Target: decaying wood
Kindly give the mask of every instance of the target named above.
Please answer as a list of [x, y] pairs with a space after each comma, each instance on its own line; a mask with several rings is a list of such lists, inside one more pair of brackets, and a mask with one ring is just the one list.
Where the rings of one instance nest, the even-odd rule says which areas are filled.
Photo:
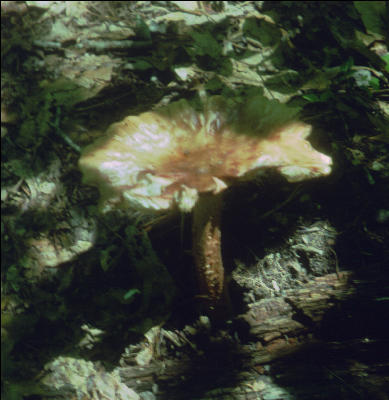
[[[340, 366], [339, 360], [330, 365], [320, 354], [336, 354], [343, 362], [351, 354], [363, 351], [362, 347], [370, 346], [369, 350], [378, 344], [359, 340], [339, 342], [330, 342], [318, 339], [315, 335], [327, 314], [336, 306], [352, 299], [356, 292], [358, 284], [353, 281], [351, 272], [343, 272], [338, 275], [332, 274], [314, 279], [302, 288], [287, 291], [283, 297], [264, 299], [252, 305], [247, 313], [238, 317], [232, 332], [226, 335], [230, 338], [225, 341], [220, 336], [220, 332], [208, 333], [209, 338], [203, 343], [196, 337], [187, 337], [192, 346], [177, 347], [174, 357], [156, 354], [152, 361], [146, 366], [127, 366], [120, 369], [122, 381], [138, 392], [157, 389], [159, 399], [182, 399], [189, 390], [193, 399], [246, 399], [263, 398], [258, 396], [265, 391], [274, 390], [274, 374], [266, 375], [266, 364], [278, 369], [287, 381], [288, 373], [293, 373], [293, 365], [307, 369], [304, 382], [299, 382], [303, 389], [298, 399], [307, 399], [321, 389], [309, 385], [310, 368], [317, 372], [310, 364], [310, 358], [317, 354], [322, 358], [324, 364], [319, 366], [321, 372], [325, 371], [325, 379], [336, 379], [337, 374], [352, 373]], [[347, 362], [355, 364], [365, 371], [369, 370], [370, 366], [358, 364], [351, 358]], [[377, 364], [372, 370], [383, 368], [379, 361], [373, 360]], [[353, 399], [354, 389], [351, 387], [348, 399]], [[244, 345], [238, 338], [247, 335]], [[293, 398], [284, 393], [282, 399]], [[293, 359], [302, 357], [301, 363]]]
[[351, 272], [343, 272], [338, 275], [332, 274], [317, 278], [310, 282], [301, 289], [287, 290], [284, 296], [264, 299], [251, 305], [250, 310], [239, 318], [248, 324], [250, 333], [258, 339], [267, 343], [286, 336], [295, 336], [302, 333], [308, 333], [319, 324], [326, 312], [337, 302], [343, 301], [351, 297], [355, 292], [355, 287], [349, 285], [352, 277]]

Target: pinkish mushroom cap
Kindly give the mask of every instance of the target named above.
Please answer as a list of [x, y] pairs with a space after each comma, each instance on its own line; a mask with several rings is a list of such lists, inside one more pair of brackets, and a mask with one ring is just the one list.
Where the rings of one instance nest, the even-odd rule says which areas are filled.
[[289, 181], [294, 182], [329, 174], [331, 170], [331, 158], [313, 149], [306, 139], [311, 131], [311, 126], [301, 122], [291, 122], [273, 131], [265, 137], [256, 134], [254, 126], [253, 134], [239, 133], [239, 115], [234, 115], [226, 101], [216, 95], [205, 104], [203, 112], [198, 112], [184, 99], [155, 111], [146, 112], [137, 116], [130, 116], [110, 126], [105, 137], [84, 150], [79, 163], [85, 182], [99, 187], [103, 202], [132, 206], [144, 210], [166, 210], [176, 205], [183, 211], [190, 211], [194, 206], [201, 192], [218, 193], [226, 189], [230, 180], [242, 178], [261, 168], [275, 167]]

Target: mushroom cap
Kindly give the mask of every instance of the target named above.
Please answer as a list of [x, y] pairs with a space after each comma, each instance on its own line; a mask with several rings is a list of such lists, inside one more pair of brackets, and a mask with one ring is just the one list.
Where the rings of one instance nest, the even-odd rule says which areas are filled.
[[[253, 127], [252, 132], [239, 133], [241, 113], [234, 111], [226, 100], [218, 96], [209, 99], [205, 104], [202, 112], [198, 112], [184, 99], [157, 110], [143, 113], [137, 116], [129, 116], [109, 127], [105, 136], [86, 148], [82, 153], [79, 163], [85, 183], [99, 186], [103, 203], [127, 205], [144, 210], [165, 210], [177, 205], [183, 211], [190, 211], [198, 199], [199, 193], [206, 192], [218, 193], [225, 189], [232, 178], [240, 178], [255, 170], [265, 167], [276, 167], [289, 181], [294, 182], [318, 176], [326, 175], [330, 172], [331, 158], [313, 149], [306, 138], [311, 133], [311, 126], [301, 122], [291, 122], [271, 132], [265, 137]], [[247, 121], [241, 121], [243, 125], [247, 126]]]

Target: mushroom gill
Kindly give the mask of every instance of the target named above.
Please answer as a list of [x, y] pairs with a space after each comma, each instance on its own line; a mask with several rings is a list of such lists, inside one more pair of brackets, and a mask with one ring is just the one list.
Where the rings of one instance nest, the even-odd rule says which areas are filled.
[[306, 139], [312, 130], [310, 125], [295, 121], [284, 124], [264, 135], [256, 121], [248, 122], [244, 104], [241, 108], [234, 107], [226, 100], [216, 95], [206, 102], [201, 112], [197, 112], [186, 100], [181, 100], [155, 111], [146, 112], [137, 116], [129, 116], [109, 127], [104, 137], [84, 150], [79, 162], [84, 182], [99, 187], [102, 203], [111, 206], [123, 206], [145, 211], [167, 210], [176, 207], [185, 212], [193, 211], [193, 252], [199, 284], [200, 295], [208, 300], [209, 310], [223, 302], [224, 272], [220, 247], [220, 216], [222, 204], [222, 193], [233, 180], [247, 177], [260, 168], [276, 168], [290, 183], [329, 174], [331, 170], [331, 158], [313, 149]]

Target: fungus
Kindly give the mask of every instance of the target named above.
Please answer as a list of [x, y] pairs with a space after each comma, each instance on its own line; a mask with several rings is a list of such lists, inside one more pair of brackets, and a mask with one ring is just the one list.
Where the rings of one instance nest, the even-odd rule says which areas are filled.
[[325, 175], [330, 173], [331, 158], [313, 149], [306, 139], [311, 131], [311, 126], [297, 121], [282, 124], [264, 135], [259, 118], [248, 116], [248, 110], [252, 109], [256, 101], [239, 108], [221, 97], [215, 95], [205, 103], [201, 112], [197, 112], [186, 100], [180, 100], [158, 110], [143, 113], [137, 116], [129, 116], [109, 127], [106, 136], [84, 150], [79, 162], [84, 182], [99, 187], [102, 205], [123, 206], [145, 211], [161, 211], [177, 207], [184, 212], [193, 212], [193, 253], [200, 294], [206, 301], [208, 310], [217, 309], [224, 301], [224, 272], [221, 253], [221, 238], [220, 223], [223, 191], [234, 181], [252, 176], [260, 168], [276, 168], [290, 183]]

